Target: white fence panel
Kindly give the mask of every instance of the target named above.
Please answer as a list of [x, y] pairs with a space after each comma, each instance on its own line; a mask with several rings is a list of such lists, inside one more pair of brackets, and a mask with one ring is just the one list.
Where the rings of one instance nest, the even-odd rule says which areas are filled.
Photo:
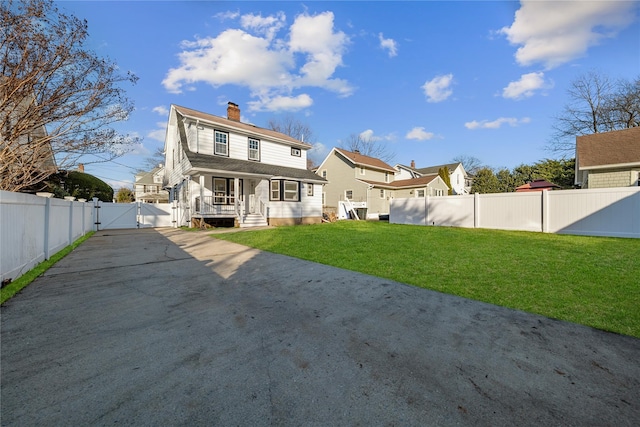
[[16, 278], [33, 268], [37, 264], [49, 258], [61, 249], [71, 244], [80, 237], [92, 229], [93, 223], [92, 218], [93, 206], [89, 203], [74, 202], [58, 199], [52, 199], [26, 194], [0, 191], [0, 275], [2, 280]]
[[48, 246], [50, 254], [54, 254], [68, 245], [69, 245], [70, 226], [69, 222], [70, 218], [69, 218], [73, 203], [62, 199], [53, 198], [48, 199], [50, 204], [49, 211], [49, 235]]
[[138, 217], [138, 223], [140, 228], [170, 227], [174, 225], [173, 219], [173, 209], [172, 204], [168, 203], [148, 204], [150, 203], [140, 203]]
[[549, 192], [548, 225], [548, 232], [582, 235], [625, 237], [640, 237], [640, 189], [630, 188], [608, 188], [600, 189], [572, 190]]
[[389, 219], [390, 223], [421, 225], [426, 225], [426, 198], [404, 198], [402, 199], [392, 199], [390, 202], [390, 212]]
[[430, 225], [474, 228], [474, 196], [443, 196], [441, 197], [428, 197], [428, 212], [427, 223]]
[[530, 192], [528, 193], [512, 193], [490, 194], [481, 194], [479, 197], [479, 228], [484, 228], [510, 230], [542, 231], [542, 201], [540, 192]]
[[640, 238], [640, 188], [634, 187], [618, 188], [551, 191], [520, 193], [481, 194], [471, 196], [455, 196], [420, 199], [392, 199], [390, 210], [390, 222], [402, 224], [429, 225], [446, 225], [450, 226], [545, 232], [585, 235]]
[[17, 277], [29, 270], [45, 259], [45, 221], [44, 221], [47, 199], [40, 197], [24, 194], [0, 191], [0, 260], [2, 280]]

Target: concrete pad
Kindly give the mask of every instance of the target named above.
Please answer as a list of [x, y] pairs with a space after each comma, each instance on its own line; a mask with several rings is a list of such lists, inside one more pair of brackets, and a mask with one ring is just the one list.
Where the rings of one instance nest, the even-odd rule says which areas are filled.
[[366, 275], [265, 252], [211, 238], [209, 232], [186, 232], [172, 229], [100, 231], [2, 307], [1, 388], [1, 425], [436, 425], [577, 425], [637, 425], [640, 419], [640, 340], [417, 288]]

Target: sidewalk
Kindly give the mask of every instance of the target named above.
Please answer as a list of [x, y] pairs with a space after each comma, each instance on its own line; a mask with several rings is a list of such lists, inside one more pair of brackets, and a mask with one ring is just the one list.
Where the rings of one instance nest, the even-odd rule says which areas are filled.
[[417, 288], [374, 277], [257, 250], [211, 238], [209, 232], [187, 232], [173, 229], [101, 231], [93, 236], [1, 308], [1, 425], [323, 425], [473, 426], [554, 425], [637, 425], [640, 418], [640, 340]]

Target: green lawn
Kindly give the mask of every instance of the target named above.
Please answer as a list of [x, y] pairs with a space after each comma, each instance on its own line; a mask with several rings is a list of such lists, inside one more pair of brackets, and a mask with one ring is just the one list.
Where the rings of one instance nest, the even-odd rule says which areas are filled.
[[630, 239], [575, 236], [536, 233], [389, 224], [385, 222], [342, 221], [337, 223], [277, 228], [239, 233], [215, 234], [215, 238], [227, 240], [270, 251], [390, 279], [408, 284], [531, 312], [640, 338], [640, 239]]

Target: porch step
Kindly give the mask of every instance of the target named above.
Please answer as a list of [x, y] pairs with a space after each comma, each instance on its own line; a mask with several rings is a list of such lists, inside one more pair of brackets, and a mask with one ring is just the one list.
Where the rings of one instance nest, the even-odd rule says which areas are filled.
[[240, 224], [241, 228], [251, 227], [266, 226], [268, 225], [267, 221], [259, 214], [248, 214], [244, 216], [243, 220]]

